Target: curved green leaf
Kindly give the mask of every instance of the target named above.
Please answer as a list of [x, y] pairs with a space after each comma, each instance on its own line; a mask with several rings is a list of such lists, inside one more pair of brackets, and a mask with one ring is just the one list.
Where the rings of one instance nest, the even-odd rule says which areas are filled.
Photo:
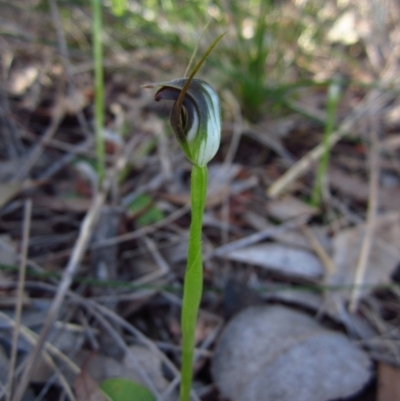
[[152, 393], [148, 389], [142, 385], [129, 379], [123, 378], [110, 378], [103, 381], [100, 385], [101, 390], [113, 401], [156, 401], [156, 399]]

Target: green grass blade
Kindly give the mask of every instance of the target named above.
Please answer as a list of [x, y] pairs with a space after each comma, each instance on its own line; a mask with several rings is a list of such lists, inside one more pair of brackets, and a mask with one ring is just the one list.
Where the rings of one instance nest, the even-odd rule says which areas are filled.
[[330, 154], [330, 150], [329, 139], [334, 129], [337, 108], [340, 98], [340, 83], [336, 80], [331, 82], [328, 90], [327, 111], [327, 119], [325, 127], [323, 140], [324, 150], [322, 157], [321, 157], [311, 198], [311, 204], [314, 206], [320, 206], [323, 183], [324, 178], [325, 178], [329, 162]]
[[93, 24], [93, 52], [95, 81], [95, 130], [96, 144], [97, 168], [99, 184], [102, 182], [105, 174], [105, 147], [103, 135], [104, 117], [104, 88], [103, 65], [102, 32], [102, 15], [101, 0], [92, 0]]

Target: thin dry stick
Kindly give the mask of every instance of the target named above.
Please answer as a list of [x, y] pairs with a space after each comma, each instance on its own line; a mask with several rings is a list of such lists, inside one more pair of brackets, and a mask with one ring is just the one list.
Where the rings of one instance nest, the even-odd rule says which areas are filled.
[[[43, 353], [43, 359], [46, 364], [54, 371], [58, 379], [60, 384], [64, 389], [66, 393], [72, 401], [76, 400], [68, 382], [55, 363], [49, 354], [51, 354], [58, 358], [66, 364], [74, 374], [80, 374], [80, 368], [64, 354], [55, 347], [55, 346], [48, 342], [45, 342], [45, 350]], [[27, 327], [19, 324], [19, 332], [25, 339], [30, 345], [35, 345], [37, 342], [38, 335], [31, 330]], [[14, 331], [17, 326], [16, 322], [4, 313], [0, 311], [0, 317], [9, 323]], [[1, 399], [1, 392], [0, 397]]]
[[68, 153], [63, 156], [59, 159], [58, 159], [45, 170], [41, 173], [37, 180], [37, 181], [41, 181], [48, 180], [57, 173], [66, 165], [70, 163], [73, 159], [77, 157], [77, 154], [83, 153], [87, 152], [88, 148], [93, 144], [92, 138], [89, 138], [80, 143], [77, 145], [72, 145], [74, 146], [67, 145], [65, 149]]
[[240, 239], [221, 246], [220, 247], [205, 255], [204, 260], [206, 261], [215, 256], [222, 257], [228, 253], [238, 249], [246, 247], [254, 244], [277, 235], [282, 233], [288, 230], [296, 228], [302, 224], [304, 224], [309, 217], [301, 216], [290, 220], [278, 226], [269, 227], [264, 230]]
[[[270, 186], [267, 191], [267, 195], [272, 198], [276, 198], [286, 190], [294, 181], [305, 173], [323, 154], [327, 145], [330, 148], [334, 146], [342, 137], [350, 132], [362, 116], [363, 117], [371, 108], [371, 106], [384, 104], [391, 100], [394, 96], [392, 93], [381, 93], [374, 89], [357, 108], [354, 113], [346, 118], [337, 130], [333, 132], [326, 144], [321, 143], [303, 157]], [[391, 77], [390, 73], [388, 72], [387, 76]]]
[[23, 295], [26, 272], [26, 268], [30, 231], [30, 227], [32, 207], [32, 200], [28, 198], [25, 202], [24, 213], [24, 217], [22, 239], [22, 245], [17, 294], [17, 299], [15, 311], [15, 324], [13, 332], [12, 346], [11, 353], [7, 384], [6, 396], [6, 400], [10, 401], [13, 390], [14, 373], [15, 369], [17, 350], [18, 339], [20, 327], [23, 302]]
[[[156, 345], [137, 329], [133, 325], [129, 323], [113, 311], [105, 307], [90, 300], [85, 300], [81, 299], [78, 295], [71, 293], [70, 295], [74, 298], [79, 299], [83, 307], [91, 313], [92, 309], [96, 310], [101, 313], [133, 335], [141, 342], [149, 348], [153, 352], [160, 357], [160, 358], [169, 370], [175, 375], [176, 379], [172, 381], [168, 388], [164, 392], [162, 396], [161, 400], [167, 400], [171, 392], [180, 381], [180, 376], [179, 372], [174, 364], [160, 351]], [[200, 401], [197, 397], [194, 401]]]
[[[327, 144], [321, 143], [302, 158], [268, 188], [267, 195], [273, 198], [277, 197], [299, 177], [303, 174], [321, 157], [325, 150], [325, 146], [332, 147], [345, 135], [351, 131], [359, 120], [362, 117], [368, 113], [372, 114], [372, 109], [378, 114], [385, 105], [396, 97], [396, 95], [388, 91], [383, 94], [381, 89], [373, 89], [368, 93], [360, 104], [353, 113], [344, 120], [339, 129], [332, 133]], [[381, 80], [382, 86], [386, 83], [388, 88], [394, 87], [398, 82], [398, 58], [396, 52], [392, 52], [388, 61], [381, 75]]]
[[42, 349], [48, 334], [56, 318], [78, 268], [81, 260], [87, 248], [92, 232], [97, 221], [102, 207], [103, 206], [112, 181], [125, 167], [127, 160], [122, 154], [115, 164], [116, 168], [111, 172], [110, 176], [104, 183], [104, 188], [96, 194], [91, 207], [82, 222], [78, 238], [72, 251], [71, 256], [64, 272], [55, 297], [51, 305], [45, 321], [42, 328], [37, 344], [28, 357], [24, 372], [15, 395], [11, 401], [21, 401], [26, 388], [29, 383], [33, 366]]
[[326, 146], [332, 147], [345, 135], [351, 130], [360, 116], [361, 113], [357, 113], [349, 117], [341, 124], [340, 128], [329, 137], [327, 144], [321, 143], [304, 156], [268, 188], [267, 195], [272, 198], [276, 198], [286, 190], [294, 181], [305, 173], [323, 154]]
[[[75, 85], [73, 81], [72, 65], [71, 64], [67, 43], [61, 21], [58, 9], [57, 2], [54, 0], [48, 0], [49, 5], [54, 25], [56, 29], [57, 38], [59, 50], [61, 57], [62, 62], [68, 79], [69, 90], [72, 97], [75, 101], [78, 97], [78, 92]], [[86, 136], [90, 137], [90, 130], [88, 124], [84, 115], [82, 111], [78, 110], [76, 114], [78, 121], [82, 130], [86, 135]]]
[[132, 232], [111, 238], [99, 241], [91, 246], [91, 249], [110, 246], [120, 243], [136, 239], [148, 234], [150, 234], [159, 229], [170, 224], [184, 215], [190, 210], [190, 206], [186, 205], [172, 213], [165, 218], [152, 225], [144, 227]]
[[65, 109], [61, 102], [63, 100], [59, 99], [53, 109], [51, 122], [49, 126], [36, 146], [31, 152], [24, 164], [18, 170], [14, 178], [15, 181], [22, 181], [39, 158], [44, 148], [48, 143], [54, 135], [58, 128], [61, 122], [65, 115]]
[[105, 199], [105, 193], [101, 192], [96, 195], [92, 206], [82, 223], [79, 235], [67, 266], [65, 270], [56, 295], [51, 305], [36, 345], [28, 356], [23, 375], [12, 401], [21, 401], [22, 398], [31, 378], [33, 366], [39, 355], [42, 349], [48, 334], [56, 318], [61, 307], [62, 303], [75, 275], [88, 244], [94, 226], [96, 222]]
[[[368, 299], [368, 305], [360, 305], [360, 310], [363, 315], [368, 322], [374, 327], [378, 334], [374, 337], [370, 338], [369, 341], [374, 341], [378, 345], [380, 350], [385, 349], [386, 353], [391, 352], [395, 360], [394, 363], [397, 367], [400, 361], [398, 347], [396, 343], [393, 339], [398, 336], [398, 328], [391, 325], [384, 321], [381, 316], [381, 312], [377, 309], [376, 305], [372, 305], [370, 299]], [[379, 351], [379, 356], [378, 360], [382, 360], [383, 352]], [[397, 289], [394, 287], [396, 293]], [[393, 363], [393, 360], [390, 362]]]
[[[73, 292], [67, 290], [67, 296], [77, 303], [91, 314], [96, 311], [107, 317], [116, 324], [121, 326], [125, 330], [136, 338], [141, 343], [145, 345], [160, 358], [170, 372], [179, 379], [179, 372], [176, 367], [168, 358], [165, 354], [160, 351], [156, 345], [130, 323], [125, 320], [113, 311], [93, 301], [93, 300], [84, 298]], [[27, 282], [26, 284], [31, 288], [42, 289], [46, 291], [57, 292], [58, 288], [53, 285], [42, 282]], [[48, 351], [52, 351], [56, 355], [60, 357], [56, 352], [58, 351], [55, 347], [48, 343], [45, 343], [49, 346]], [[166, 395], [167, 390], [166, 389], [161, 400], [167, 400]], [[171, 385], [167, 387], [170, 391], [172, 387]], [[171, 394], [169, 390], [167, 394]], [[2, 314], [0, 310], [0, 317]], [[79, 366], [77, 373], [79, 373]]]
[[107, 332], [114, 341], [115, 345], [120, 347], [125, 353], [125, 358], [132, 362], [138, 374], [146, 385], [156, 397], [157, 399], [161, 399], [161, 395], [154, 382], [136, 355], [132, 351], [128, 346], [125, 341], [122, 337], [114, 327], [99, 311], [92, 309], [91, 313], [94, 317]]
[[351, 300], [349, 310], [351, 313], [355, 313], [357, 309], [361, 292], [361, 286], [363, 282], [373, 242], [374, 231], [378, 206], [379, 180], [379, 162], [380, 156], [379, 150], [380, 148], [376, 120], [375, 118], [371, 118], [371, 126], [370, 135], [371, 139], [370, 154], [370, 174], [369, 197], [367, 215], [366, 230], [362, 245], [356, 270], [354, 287], [352, 291]]
[[[56, 347], [52, 344], [50, 342], [46, 342], [44, 347], [47, 352], [65, 363], [65, 364], [74, 374], [79, 374], [81, 370], [78, 365], [77, 365], [66, 355]], [[38, 336], [37, 334], [27, 327], [23, 325], [20, 325], [19, 333], [25, 338], [25, 340], [31, 344], [36, 344]], [[0, 317], [4, 320], [8, 322], [14, 330], [16, 326], [16, 322], [4, 313], [0, 311]]]
[[141, 285], [145, 284], [150, 283], [164, 276], [169, 273], [171, 269], [158, 249], [153, 240], [146, 236], [143, 237], [144, 241], [148, 249], [157, 265], [159, 269], [144, 276], [134, 281], [134, 285]]
[[333, 274], [337, 271], [335, 264], [332, 259], [327, 253], [318, 240], [311, 229], [304, 223], [300, 228], [307, 239], [309, 243], [318, 257], [320, 258], [324, 265], [326, 270], [326, 273]]
[[[232, 164], [235, 155], [237, 151], [242, 133], [242, 128], [243, 124], [240, 106], [237, 100], [229, 90], [225, 90], [224, 93], [224, 97], [227, 101], [231, 109], [233, 117], [233, 129], [231, 142], [225, 157], [223, 165], [225, 168], [221, 172], [226, 171]], [[222, 204], [222, 218], [221, 241], [222, 244], [227, 244], [229, 237], [229, 220], [230, 206], [229, 202], [230, 194], [230, 182], [227, 182], [228, 189], [225, 194]], [[212, 187], [212, 182], [210, 185], [210, 191]]]

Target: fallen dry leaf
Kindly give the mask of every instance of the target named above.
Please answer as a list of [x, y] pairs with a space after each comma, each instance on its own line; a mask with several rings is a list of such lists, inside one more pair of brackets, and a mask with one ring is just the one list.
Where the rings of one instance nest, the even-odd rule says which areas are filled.
[[[351, 175], [334, 168], [329, 168], [329, 182], [332, 187], [339, 192], [348, 196], [357, 201], [363, 202], [367, 202], [369, 195], [369, 185], [367, 181], [363, 180], [356, 175]], [[396, 211], [400, 211], [400, 205], [398, 201], [400, 194], [400, 188], [396, 186], [392, 188], [386, 188], [381, 186], [378, 193], [379, 203], [382, 208], [386, 210]]]
[[400, 369], [382, 362], [380, 362], [378, 366], [378, 384], [377, 386], [378, 390], [377, 401], [400, 400]]
[[281, 221], [283, 221], [294, 218], [302, 216], [311, 216], [315, 215], [318, 211], [318, 209], [309, 205], [294, 197], [289, 195], [282, 198], [274, 200], [268, 202], [267, 207], [267, 211], [270, 216]]
[[[395, 213], [390, 213], [377, 217], [374, 232], [374, 238], [363, 282], [366, 287], [361, 289], [361, 294], [366, 294], [375, 286], [391, 282], [390, 277], [397, 265], [400, 258], [400, 213]], [[333, 249], [333, 258], [337, 271], [332, 274], [328, 274], [326, 278], [326, 284], [330, 286], [345, 287], [340, 291], [329, 291], [326, 295], [326, 306], [328, 311], [335, 314], [335, 298], [339, 296], [345, 300], [349, 300], [352, 289], [351, 287], [354, 282], [359, 255], [365, 231], [365, 224], [342, 230], [337, 233], [333, 239], [332, 245]]]
[[75, 380], [74, 387], [76, 395], [76, 401], [111, 401], [101, 390], [98, 385], [84, 368], [81, 373], [77, 376]]
[[275, 244], [260, 244], [232, 251], [223, 256], [229, 259], [240, 262], [251, 264], [269, 269], [283, 275], [300, 277], [304, 278], [313, 279], [322, 277], [324, 269], [322, 264], [317, 257], [308, 251], [273, 243]]

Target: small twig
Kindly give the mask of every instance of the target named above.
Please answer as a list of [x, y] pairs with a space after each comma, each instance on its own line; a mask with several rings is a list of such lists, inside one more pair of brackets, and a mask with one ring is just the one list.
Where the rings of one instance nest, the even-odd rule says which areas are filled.
[[59, 159], [58, 159], [50, 166], [38, 177], [38, 181], [42, 181], [49, 180], [53, 176], [65, 166], [69, 164], [77, 155], [86, 151], [88, 147], [92, 144], [92, 139], [90, 138], [86, 140], [79, 144], [74, 146], [66, 145], [68, 153], [63, 156]]
[[[75, 398], [68, 382], [59, 369], [49, 354], [52, 354], [56, 357], [63, 361], [70, 369], [73, 373], [78, 374], [80, 373], [80, 368], [65, 355], [49, 342], [46, 342], [44, 345], [43, 359], [47, 364], [55, 373], [58, 379], [60, 384], [64, 389], [67, 395], [70, 397], [71, 401], [75, 401]], [[38, 335], [28, 328], [20, 324], [18, 324], [4, 313], [0, 311], [0, 317], [5, 320], [9, 322], [14, 331], [15, 331], [18, 325], [18, 331], [24, 338], [27, 342], [33, 346], [38, 343], [37, 342]], [[1, 398], [1, 392], [0, 395]]]
[[125, 358], [129, 358], [129, 359], [135, 367], [136, 371], [143, 381], [145, 385], [149, 388], [159, 401], [161, 397], [160, 393], [153, 381], [148, 372], [144, 369], [142, 364], [137, 357], [128, 346], [124, 340], [114, 327], [104, 318], [102, 314], [92, 308], [91, 312], [90, 312], [99, 323], [107, 332], [114, 341], [116, 345], [120, 347], [125, 353]]
[[370, 135], [371, 139], [370, 154], [370, 178], [369, 195], [367, 215], [366, 229], [360, 253], [355, 275], [355, 284], [351, 295], [351, 299], [349, 309], [350, 313], [355, 313], [357, 309], [361, 292], [361, 286], [364, 279], [365, 273], [368, 265], [368, 261], [373, 243], [373, 239], [376, 220], [376, 216], [378, 207], [379, 179], [379, 172], [380, 156], [379, 149], [380, 149], [376, 119], [371, 117], [371, 126]]
[[23, 375], [12, 401], [21, 401], [25, 391], [29, 383], [34, 364], [40, 353], [46, 340], [48, 334], [56, 318], [61, 307], [62, 303], [75, 275], [88, 244], [93, 228], [97, 220], [100, 211], [105, 199], [105, 192], [99, 192], [95, 197], [91, 209], [89, 210], [82, 223], [79, 235], [67, 266], [65, 270], [57, 292], [48, 312], [46, 319], [44, 323], [37, 343], [31, 352], [27, 359]]
[[[160, 351], [156, 345], [130, 323], [125, 320], [115, 312], [104, 306], [97, 303], [92, 300], [83, 297], [73, 292], [68, 290], [67, 295], [70, 299], [76, 302], [85, 310], [92, 315], [96, 312], [100, 313], [135, 337], [139, 343], [142, 343], [158, 356], [169, 371], [177, 378], [179, 384], [179, 372], [176, 367], [168, 358], [164, 353]], [[29, 282], [27, 286], [49, 292], [57, 293], [58, 288], [54, 285], [42, 282]], [[171, 389], [176, 388], [171, 383], [165, 391], [161, 399], [166, 401]], [[60, 352], [52, 345], [46, 342], [46, 347], [48, 347], [48, 351], [52, 351], [58, 357], [57, 352]], [[78, 366], [75, 373], [79, 373], [80, 370]], [[0, 310], [0, 316], [3, 314]], [[5, 315], [8, 320], [10, 319]]]
[[342, 123], [338, 130], [332, 133], [326, 143], [321, 143], [303, 157], [288, 170], [268, 188], [267, 195], [272, 198], [276, 198], [284, 192], [292, 183], [306, 172], [323, 154], [326, 148], [331, 148], [345, 135], [351, 130], [362, 113], [360, 112], [350, 116]]
[[[240, 106], [237, 100], [229, 90], [225, 90], [223, 95], [231, 109], [233, 118], [233, 123], [232, 136], [229, 147], [224, 160], [223, 165], [224, 168], [221, 172], [227, 171], [231, 166], [239, 145], [242, 134], [243, 121]], [[227, 190], [222, 202], [221, 217], [222, 222], [221, 231], [221, 243], [225, 245], [228, 241], [229, 235], [229, 214], [230, 206], [229, 202], [230, 194], [230, 187], [228, 182], [227, 184]], [[210, 193], [212, 189], [212, 185], [210, 185]]]
[[157, 174], [156, 176], [147, 182], [139, 186], [132, 192], [128, 194], [122, 198], [121, 205], [125, 207], [129, 206], [130, 203], [142, 194], [157, 190], [165, 181], [165, 177], [166, 178], [164, 174]]
[[14, 181], [21, 181], [26, 177], [30, 170], [37, 161], [41, 155], [44, 148], [48, 143], [54, 135], [64, 117], [65, 113], [65, 109], [63, 105], [61, 100], [58, 100], [53, 109], [51, 122], [49, 126], [41, 138], [39, 142], [35, 147], [30, 153], [25, 163], [19, 168], [14, 177]]
[[[137, 329], [133, 325], [129, 323], [113, 311], [90, 300], [84, 300], [76, 294], [71, 293], [70, 295], [74, 298], [78, 299], [84, 308], [88, 310], [91, 314], [92, 308], [96, 310], [101, 313], [133, 335], [141, 342], [149, 348], [153, 352], [160, 357], [160, 358], [169, 370], [176, 376], [177, 384], [179, 384], [180, 375], [179, 372], [173, 363], [160, 351], [156, 345]], [[172, 382], [171, 385], [166, 389], [160, 399], [165, 401], [170, 393], [171, 387], [173, 391]]]
[[28, 249], [29, 241], [32, 206], [32, 200], [28, 198], [25, 202], [24, 213], [24, 217], [22, 239], [22, 244], [20, 265], [18, 282], [17, 297], [15, 312], [15, 324], [13, 332], [12, 346], [11, 353], [7, 384], [6, 400], [10, 401], [13, 390], [14, 374], [16, 361], [18, 338], [20, 329], [23, 300], [24, 285], [25, 281]]
[[139, 238], [143, 236], [154, 232], [162, 227], [167, 226], [187, 213], [190, 209], [189, 205], [185, 205], [172, 213], [165, 218], [152, 225], [146, 226], [135, 231], [112, 238], [103, 240], [96, 243], [91, 246], [91, 250], [100, 247], [105, 247], [132, 240]]
[[17, 125], [14, 118], [10, 118], [12, 115], [6, 88], [11, 76], [9, 73], [13, 58], [13, 53], [10, 49], [9, 53], [3, 49], [2, 54], [0, 80], [0, 118], [2, 137], [2, 144], [5, 148], [9, 158], [16, 158], [24, 154], [25, 150], [23, 145]]
[[148, 274], [134, 281], [134, 285], [141, 285], [146, 284], [166, 275], [170, 270], [170, 268], [168, 264], [157, 248], [153, 240], [146, 236], [144, 236], [144, 241], [146, 245], [154, 260], [159, 268], [157, 271]]
[[332, 259], [327, 253], [318, 240], [311, 229], [304, 223], [300, 228], [307, 239], [309, 243], [318, 257], [320, 258], [324, 265], [326, 270], [326, 273], [333, 274], [337, 271], [335, 264]]
[[[53, 21], [56, 31], [59, 50], [61, 56], [61, 60], [63, 64], [68, 80], [69, 91], [74, 100], [78, 97], [77, 93], [77, 89], [74, 83], [73, 78], [73, 74], [72, 67], [69, 55], [68, 47], [60, 17], [56, 0], [48, 0], [49, 5]], [[89, 137], [90, 135], [90, 130], [88, 124], [84, 115], [81, 110], [77, 110], [76, 115], [81, 128], [84, 133]]]
[[[72, 360], [55, 346], [49, 342], [45, 342], [44, 346], [45, 352], [51, 354], [60, 360], [65, 363], [65, 365], [69, 367], [70, 371], [76, 374], [79, 374], [81, 370], [80, 370], [79, 366], [75, 364]], [[20, 324], [19, 329], [20, 334], [24, 337], [27, 342], [32, 345], [36, 344], [38, 335], [26, 326]], [[16, 322], [7, 315], [0, 311], [0, 317], [9, 323], [11, 327], [15, 330]]]
[[[369, 113], [370, 115], [379, 113], [387, 103], [395, 98], [395, 94], [388, 92], [383, 92], [379, 89], [372, 89], [365, 97], [352, 114], [346, 118], [336, 131], [332, 133], [326, 144], [321, 143], [302, 158], [295, 164], [284, 174], [268, 188], [267, 195], [273, 198], [277, 197], [298, 178], [308, 170], [323, 154], [325, 149], [333, 147], [341, 138], [352, 130], [359, 119]], [[392, 52], [388, 61], [381, 74], [381, 80], [382, 84], [387, 84], [392, 87], [398, 83], [398, 58], [396, 52]]]
[[204, 259], [206, 261], [215, 256], [221, 257], [230, 252], [235, 250], [249, 246], [282, 233], [286, 231], [297, 227], [305, 223], [308, 217], [302, 216], [284, 223], [278, 226], [273, 227], [269, 227], [261, 231], [238, 240], [219, 247], [205, 256]]
[[378, 91], [372, 91], [358, 107], [353, 114], [346, 118], [337, 130], [331, 134], [326, 143], [321, 143], [303, 157], [288, 170], [268, 188], [267, 195], [272, 198], [276, 198], [284, 192], [292, 183], [306, 172], [323, 154], [326, 148], [331, 148], [340, 140], [353, 129], [355, 125], [366, 113], [370, 111], [371, 106], [384, 104], [391, 100], [395, 95], [388, 93], [381, 93]]

